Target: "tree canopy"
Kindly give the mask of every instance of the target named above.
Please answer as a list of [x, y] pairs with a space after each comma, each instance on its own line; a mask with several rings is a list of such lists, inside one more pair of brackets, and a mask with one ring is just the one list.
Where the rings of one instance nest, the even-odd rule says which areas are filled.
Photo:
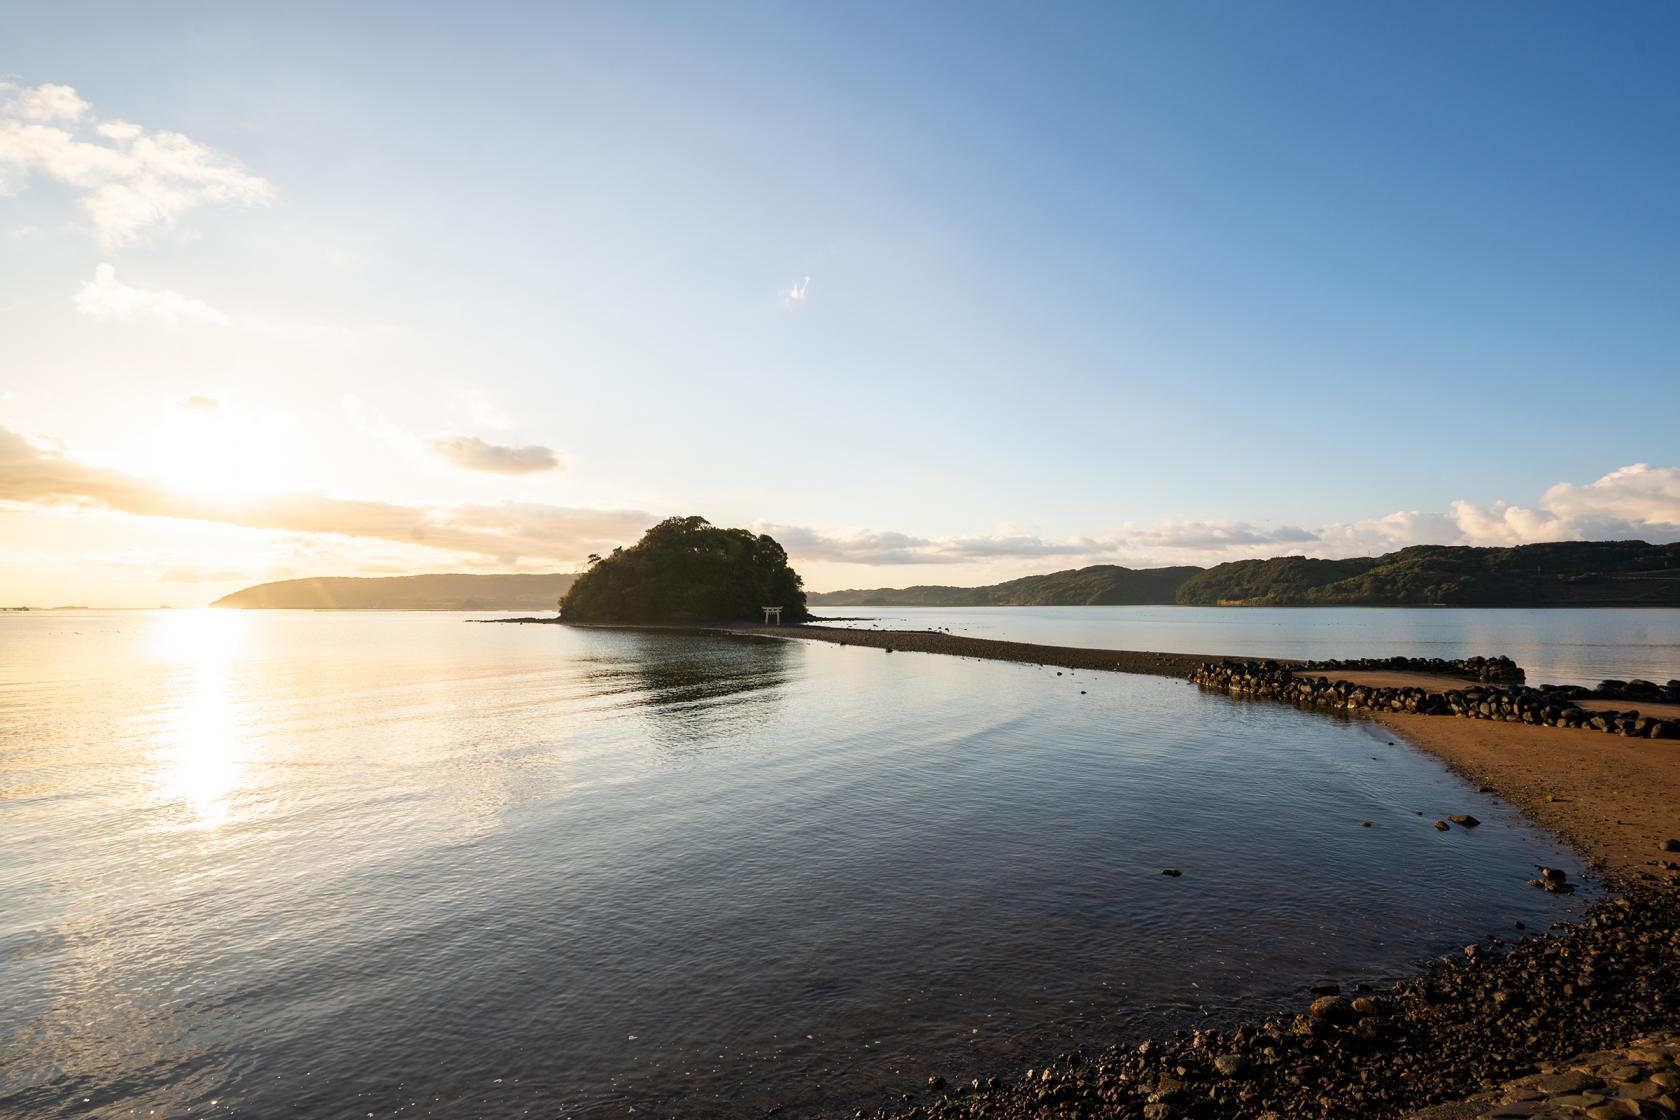
[[772, 537], [742, 529], [720, 529], [698, 516], [670, 518], [649, 529], [635, 546], [615, 549], [579, 575], [560, 602], [561, 617], [567, 621], [633, 623], [762, 621], [761, 607], [781, 606], [785, 622], [800, 622], [810, 618], [801, 577], [788, 566], [787, 553]]

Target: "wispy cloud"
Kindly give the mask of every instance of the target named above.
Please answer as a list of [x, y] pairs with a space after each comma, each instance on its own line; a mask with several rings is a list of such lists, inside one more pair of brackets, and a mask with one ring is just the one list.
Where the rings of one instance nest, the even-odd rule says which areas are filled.
[[431, 437], [425, 441], [427, 448], [435, 455], [462, 469], [508, 475], [522, 475], [552, 471], [563, 466], [559, 454], [551, 448], [535, 445], [521, 447], [494, 443], [472, 436], [452, 435]]
[[807, 301], [811, 281], [811, 277], [807, 275], [784, 289], [782, 293], [782, 303], [784, 308], [792, 308]]
[[222, 154], [175, 131], [153, 131], [124, 120], [99, 120], [71, 86], [49, 84], [33, 87], [0, 89], [7, 96], [0, 103], [0, 195], [17, 193], [32, 176], [39, 175], [71, 187], [100, 242], [109, 248], [134, 243], [152, 228], [168, 226], [193, 209], [206, 205], [259, 206], [273, 199], [272, 185]]
[[149, 321], [176, 328], [184, 320], [224, 326], [231, 324], [232, 320], [227, 314], [198, 299], [170, 290], [133, 287], [118, 280], [113, 264], [101, 263], [96, 269], [94, 278], [82, 284], [73, 299], [80, 313], [99, 319], [126, 322]]
[[[1586, 484], [1560, 483], [1547, 489], [1532, 506], [1457, 501], [1445, 512], [1402, 511], [1362, 520], [1309, 527], [1264, 527], [1241, 522], [1170, 521], [1069, 538], [1048, 538], [1006, 527], [990, 534], [938, 539], [892, 531], [827, 532], [801, 526], [759, 525], [785, 545], [795, 562], [875, 566], [940, 565], [1031, 565], [1034, 570], [1107, 562], [1142, 567], [1297, 554], [1327, 557], [1376, 554], [1415, 544], [1511, 545], [1568, 539], [1642, 539], [1658, 542], [1680, 541], [1680, 468], [1633, 464]], [[511, 502], [449, 506], [411, 505], [304, 492], [231, 503], [181, 493], [154, 479], [81, 461], [59, 446], [0, 426], [0, 502], [15, 507], [67, 506], [266, 530], [418, 545], [453, 553], [478, 564], [571, 564], [587, 554], [634, 542], [660, 515], [635, 509], [597, 509]]]
[[328, 534], [425, 546], [506, 566], [524, 561], [569, 565], [590, 554], [635, 541], [658, 517], [640, 510], [582, 508], [511, 502], [449, 506], [411, 505], [310, 493], [281, 494], [242, 502], [225, 502], [181, 493], [156, 480], [77, 459], [58, 446], [0, 426], [0, 502], [20, 506], [79, 506], [130, 514], [308, 534]]

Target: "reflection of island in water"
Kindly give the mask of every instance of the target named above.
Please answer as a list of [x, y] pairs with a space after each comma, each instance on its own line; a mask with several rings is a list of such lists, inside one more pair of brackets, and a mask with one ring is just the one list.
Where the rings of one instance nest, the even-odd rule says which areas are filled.
[[696, 739], [723, 727], [770, 718], [783, 685], [798, 677], [793, 660], [803, 652], [796, 643], [770, 638], [718, 637], [702, 635], [622, 633], [620, 652], [595, 658], [584, 678], [593, 696], [617, 698], [614, 706], [640, 709], [651, 716], [647, 729], [663, 742], [675, 736], [689, 747], [705, 745]]

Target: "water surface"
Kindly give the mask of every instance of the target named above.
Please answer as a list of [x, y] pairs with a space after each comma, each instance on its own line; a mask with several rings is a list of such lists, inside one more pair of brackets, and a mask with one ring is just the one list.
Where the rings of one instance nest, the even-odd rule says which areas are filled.
[[[1204, 693], [1177, 680], [1051, 670], [795, 642], [465, 624], [458, 615], [204, 611], [36, 614], [0, 618], [0, 1115], [26, 1118], [136, 1115], [485, 1116], [759, 1115], [776, 1103], [793, 1115], [879, 1106], [928, 1078], [1008, 1075], [1075, 1040], [1109, 1041], [1298, 1005], [1308, 983], [1390, 978], [1491, 931], [1544, 927], [1582, 905], [1525, 887], [1536, 863], [1579, 864], [1513, 813], [1372, 726]], [[1431, 820], [1472, 811], [1485, 825], [1437, 833]]]
[[1660, 682], [1680, 676], [1680, 610], [1673, 609], [1243, 608], [1151, 607], [815, 608], [815, 614], [864, 617], [841, 625], [889, 628], [946, 628], [969, 636], [1067, 646], [1250, 657], [1303, 658], [1509, 656], [1527, 670], [1529, 682], [1594, 685], [1603, 680], [1641, 678]]

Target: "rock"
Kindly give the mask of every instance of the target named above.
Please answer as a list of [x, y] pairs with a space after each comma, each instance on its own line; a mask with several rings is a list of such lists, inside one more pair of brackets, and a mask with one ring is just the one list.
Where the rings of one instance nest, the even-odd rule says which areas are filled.
[[1451, 828], [1446, 821], [1440, 820], [1435, 820], [1434, 825], [1435, 829], [1439, 831], [1447, 831]]
[[1330, 996], [1326, 995], [1314, 1000], [1309, 1006], [1309, 1013], [1314, 1019], [1334, 1025], [1341, 1025], [1353, 1021], [1357, 1016], [1348, 1000], [1340, 996]]
[[1214, 1059], [1214, 1067], [1221, 1076], [1228, 1078], [1235, 1078], [1243, 1076], [1249, 1071], [1250, 1064], [1247, 1058], [1239, 1054], [1222, 1054]]
[[1162, 876], [1175, 877], [1173, 878], [1180, 877], [1182, 874], [1181, 870], [1176, 868], [1166, 868], [1161, 871]]
[[1560, 869], [1556, 869], [1543, 866], [1540, 870], [1540, 877], [1543, 881], [1551, 883], [1562, 883], [1568, 880], [1565, 872]]
[[1680, 839], [1671, 839], [1662, 840], [1659, 844], [1659, 850], [1666, 852], [1680, 852]]
[[1577, 1071], [1569, 1071], [1562, 1073], [1544, 1076], [1533, 1080], [1534, 1087], [1548, 1094], [1556, 1096], [1581, 1092], [1586, 1089], [1596, 1089], [1605, 1085], [1602, 1079]]
[[1478, 827], [1481, 822], [1472, 815], [1463, 814], [1449, 816], [1448, 820], [1454, 823], [1467, 828], [1473, 828]]
[[927, 1080], [927, 1085], [928, 1089], [935, 1091], [943, 1090], [947, 1084], [946, 1080], [940, 1075], [930, 1076]]

